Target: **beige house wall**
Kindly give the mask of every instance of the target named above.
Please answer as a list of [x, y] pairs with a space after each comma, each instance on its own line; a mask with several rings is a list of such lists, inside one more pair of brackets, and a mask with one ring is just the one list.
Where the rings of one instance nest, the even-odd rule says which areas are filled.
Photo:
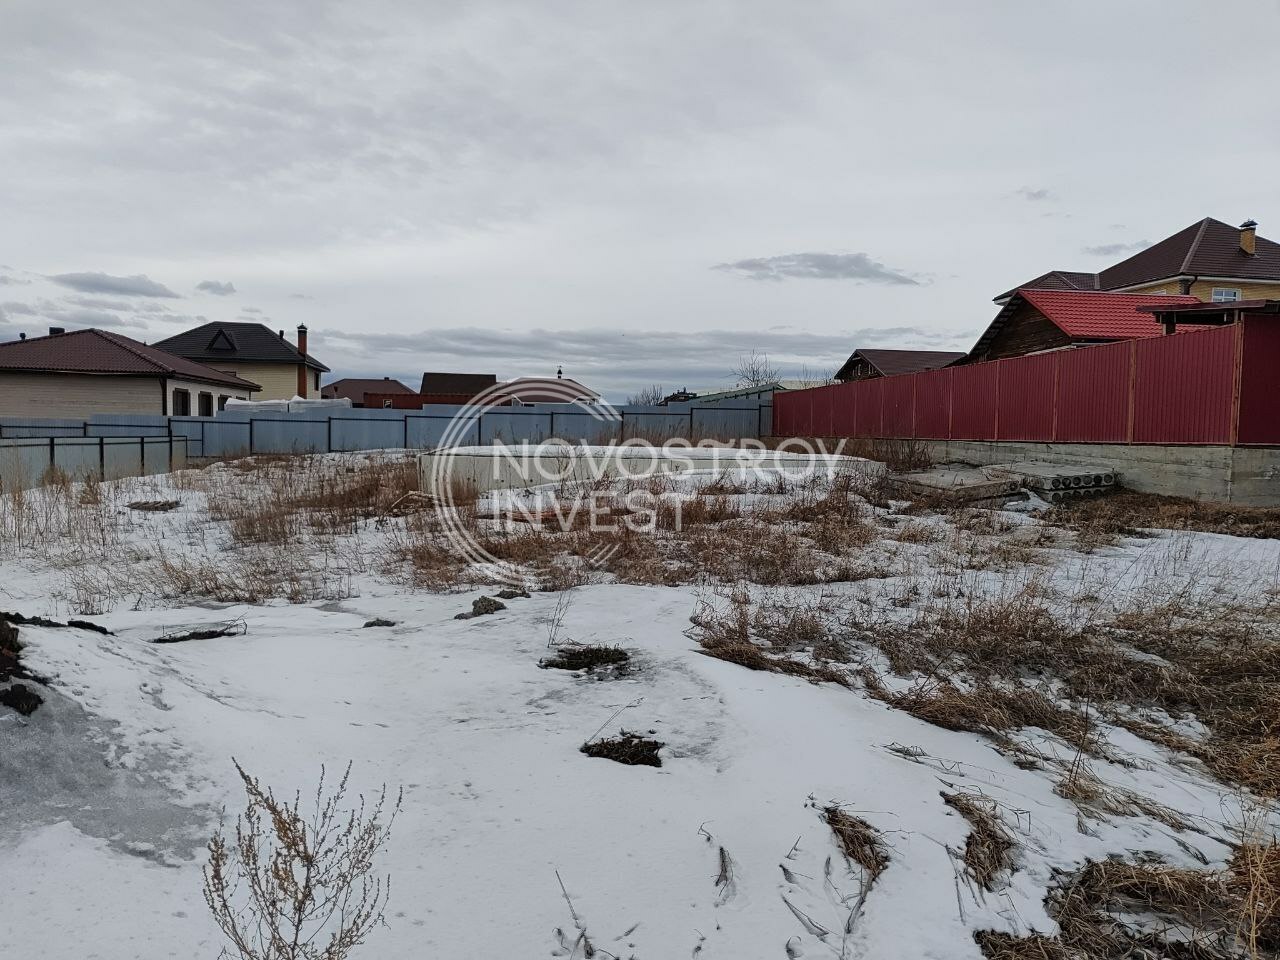
[[162, 385], [159, 377], [131, 377], [114, 375], [62, 374], [0, 372], [0, 416], [43, 418], [86, 418], [94, 414], [160, 414], [162, 410]]
[[[253, 400], [288, 400], [298, 395], [297, 386], [297, 364], [251, 363], [231, 364], [211, 361], [209, 365], [219, 370], [259, 384], [263, 389], [252, 396]], [[304, 399], [318, 399], [321, 393], [317, 384], [318, 371], [307, 368], [307, 392]]]

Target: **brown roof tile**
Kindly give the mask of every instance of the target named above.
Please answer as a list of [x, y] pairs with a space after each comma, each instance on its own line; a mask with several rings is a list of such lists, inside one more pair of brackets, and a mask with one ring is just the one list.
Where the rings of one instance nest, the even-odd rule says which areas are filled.
[[942, 368], [966, 356], [965, 352], [885, 349], [857, 349], [835, 375], [838, 380], [859, 357], [866, 359], [883, 376], [889, 376], [927, 371]]
[[0, 344], [0, 370], [173, 377], [252, 390], [262, 389], [257, 384], [217, 370], [203, 364], [177, 356], [116, 333], [94, 328], [16, 341]]
[[1280, 244], [1260, 236], [1256, 237], [1255, 254], [1248, 255], [1240, 248], [1240, 228], [1212, 218], [1206, 218], [1099, 273], [1100, 288], [1112, 290], [1177, 276], [1219, 277], [1246, 280], [1280, 280]]
[[365, 395], [369, 393], [382, 394], [410, 394], [414, 392], [398, 380], [387, 378], [343, 378], [322, 386], [321, 394], [322, 398], [348, 398], [354, 403], [363, 403]]

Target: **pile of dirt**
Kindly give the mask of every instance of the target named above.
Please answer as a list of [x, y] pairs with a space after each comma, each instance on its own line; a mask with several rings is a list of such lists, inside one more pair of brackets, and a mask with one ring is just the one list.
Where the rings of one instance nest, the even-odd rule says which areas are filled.
[[540, 661], [539, 666], [544, 669], [558, 669], [572, 671], [590, 671], [600, 668], [613, 668], [615, 672], [623, 671], [630, 661], [630, 655], [627, 651], [617, 647], [593, 645], [573, 645], [558, 648], [555, 656]]
[[659, 752], [665, 743], [635, 733], [622, 730], [618, 737], [591, 741], [582, 745], [581, 752], [589, 756], [609, 759], [627, 765], [642, 765], [661, 767], [662, 763]]
[[100, 625], [85, 620], [71, 619], [64, 623], [37, 616], [28, 617], [21, 614], [0, 611], [0, 622], [6, 622], [14, 626], [26, 625], [49, 628], [68, 628], [88, 630], [105, 635], [113, 635], [111, 631]]
[[129, 509], [142, 512], [169, 512], [174, 510], [179, 507], [181, 501], [175, 500], [160, 500], [156, 501], [138, 501], [128, 504]]
[[472, 611], [468, 613], [462, 613], [455, 615], [454, 619], [465, 620], [485, 615], [490, 615], [499, 611], [507, 609], [505, 604], [498, 600], [487, 596], [481, 596], [473, 602]]
[[14, 683], [13, 685], [0, 691], [0, 704], [10, 707], [24, 716], [29, 716], [44, 703], [44, 698], [22, 683]]

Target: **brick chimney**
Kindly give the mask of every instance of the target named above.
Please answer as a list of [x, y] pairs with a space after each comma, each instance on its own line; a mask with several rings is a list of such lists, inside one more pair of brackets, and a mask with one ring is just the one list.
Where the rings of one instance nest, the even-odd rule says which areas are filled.
[[1256, 221], [1252, 220], [1248, 220], [1240, 225], [1240, 237], [1239, 242], [1241, 250], [1246, 254], [1251, 256], [1255, 255], [1256, 239]]
[[[297, 370], [297, 396], [304, 398], [308, 398], [308, 366], [304, 363], [299, 363]], [[305, 357], [307, 353], [308, 341], [306, 324], [299, 324], [297, 328], [297, 349]]]

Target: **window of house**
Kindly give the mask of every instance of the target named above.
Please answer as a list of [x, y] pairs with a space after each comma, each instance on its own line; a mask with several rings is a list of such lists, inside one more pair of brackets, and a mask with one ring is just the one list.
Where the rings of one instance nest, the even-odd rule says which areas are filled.
[[202, 417], [209, 417], [213, 415], [213, 393], [201, 392], [198, 396], [198, 415]]
[[174, 389], [173, 393], [172, 412], [172, 416], [189, 416], [191, 409], [191, 398], [189, 390], [181, 389]]
[[218, 405], [217, 407], [219, 411], [225, 410], [227, 402], [230, 398], [226, 395], [219, 395], [218, 400]]
[[1241, 290], [1238, 288], [1223, 288], [1213, 287], [1211, 294], [1211, 300], [1216, 303], [1227, 302], [1234, 302], [1241, 300]]

